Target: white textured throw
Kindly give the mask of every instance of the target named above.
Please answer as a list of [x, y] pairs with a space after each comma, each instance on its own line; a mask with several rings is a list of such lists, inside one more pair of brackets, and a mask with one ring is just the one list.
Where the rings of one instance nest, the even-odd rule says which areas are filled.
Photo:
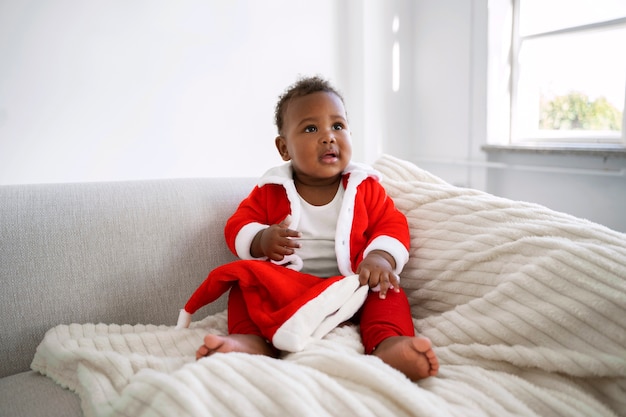
[[402, 285], [408, 291], [417, 330], [431, 339], [441, 364], [440, 374], [414, 384], [376, 358], [364, 355], [357, 327], [338, 327], [322, 340], [313, 342], [303, 351], [277, 359], [236, 353], [218, 354], [195, 362], [194, 353], [206, 332], [226, 333], [226, 317], [224, 312], [191, 324], [190, 329], [174, 330], [174, 326], [130, 326], [81, 324], [57, 326], [49, 331], [36, 352], [32, 367], [81, 395], [85, 416], [507, 416], [626, 416], [626, 236], [593, 223], [527, 203], [515, 202], [473, 190], [454, 187], [406, 162], [385, 155], [374, 166], [383, 173], [386, 190], [409, 220], [412, 238], [411, 258], [402, 275]]

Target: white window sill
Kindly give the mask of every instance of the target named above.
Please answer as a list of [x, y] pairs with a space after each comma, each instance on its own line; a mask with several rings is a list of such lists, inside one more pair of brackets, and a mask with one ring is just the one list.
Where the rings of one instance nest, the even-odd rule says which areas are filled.
[[561, 155], [592, 156], [626, 158], [626, 147], [619, 145], [600, 144], [596, 145], [586, 144], [574, 144], [544, 143], [525, 143], [527, 144], [505, 145], [484, 145], [480, 148], [487, 153], [503, 152], [506, 153], [523, 153]]

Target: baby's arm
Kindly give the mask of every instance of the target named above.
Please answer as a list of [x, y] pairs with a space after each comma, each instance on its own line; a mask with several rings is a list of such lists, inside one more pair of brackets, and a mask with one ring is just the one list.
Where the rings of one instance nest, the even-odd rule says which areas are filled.
[[358, 266], [357, 271], [361, 285], [369, 285], [371, 289], [380, 285], [380, 298], [386, 298], [387, 291], [391, 288], [396, 292], [400, 292], [400, 286], [397, 276], [394, 272], [395, 266], [395, 260], [390, 254], [382, 250], [374, 250], [369, 253]]
[[250, 254], [256, 258], [266, 257], [275, 261], [281, 261], [285, 256], [293, 254], [300, 245], [297, 241], [293, 239], [301, 236], [300, 232], [288, 228], [290, 221], [289, 216], [280, 223], [272, 225], [258, 232], [253, 239], [250, 250]]

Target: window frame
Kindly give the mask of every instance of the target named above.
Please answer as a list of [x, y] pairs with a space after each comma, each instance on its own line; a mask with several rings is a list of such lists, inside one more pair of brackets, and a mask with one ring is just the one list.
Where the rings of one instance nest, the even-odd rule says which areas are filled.
[[[565, 28], [534, 33], [522, 37], [519, 30], [520, 6], [521, 0], [489, 0], [488, 67], [488, 98], [487, 121], [488, 131], [487, 144], [516, 147], [551, 148], [559, 147], [593, 149], [617, 148], [626, 149], [626, 90], [624, 108], [622, 115], [622, 135], [609, 137], [600, 134], [596, 131], [586, 132], [573, 131], [529, 137], [517, 136], [518, 111], [517, 106], [517, 92], [519, 83], [520, 71], [518, 59], [523, 41], [585, 32], [609, 28], [626, 27], [626, 17], [587, 24], [569, 26]], [[508, 34], [510, 39], [500, 39], [507, 36]]]

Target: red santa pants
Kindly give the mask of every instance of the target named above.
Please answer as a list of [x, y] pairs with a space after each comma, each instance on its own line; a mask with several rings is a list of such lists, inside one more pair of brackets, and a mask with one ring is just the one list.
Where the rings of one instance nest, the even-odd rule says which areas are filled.
[[[365, 349], [365, 353], [371, 354], [378, 345], [388, 337], [397, 336], [414, 336], [415, 334], [410, 308], [407, 297], [402, 289], [399, 293], [389, 290], [385, 299], [380, 299], [378, 292], [370, 292], [362, 307], [352, 320], [360, 324], [362, 339]], [[246, 306], [241, 289], [236, 283], [230, 290], [228, 302], [228, 326], [229, 334], [251, 334], [263, 337], [262, 332], [251, 319]]]

